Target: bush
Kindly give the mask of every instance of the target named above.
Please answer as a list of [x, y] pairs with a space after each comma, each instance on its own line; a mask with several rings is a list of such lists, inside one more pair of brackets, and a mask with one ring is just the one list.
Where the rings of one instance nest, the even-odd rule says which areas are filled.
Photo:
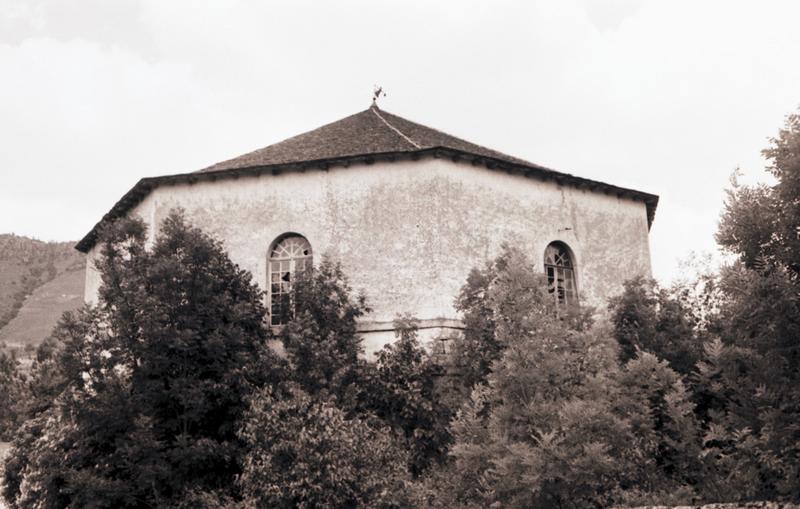
[[397, 341], [387, 345], [377, 354], [376, 367], [369, 392], [370, 410], [393, 429], [410, 455], [409, 470], [416, 477], [433, 465], [443, 463], [450, 440], [448, 429], [450, 414], [447, 407], [441, 402], [436, 386], [436, 380], [442, 372], [442, 367], [435, 363], [419, 344], [417, 336], [417, 321], [406, 315], [395, 320], [394, 324]]
[[247, 507], [303, 508], [322, 507], [391, 507], [406, 478], [406, 455], [394, 444], [389, 429], [374, 429], [361, 419], [347, 419], [342, 411], [332, 404], [318, 401], [296, 388], [291, 388], [286, 397], [277, 396], [271, 389], [263, 389], [253, 397], [239, 436], [247, 446], [248, 452], [244, 459], [244, 469], [238, 481]]

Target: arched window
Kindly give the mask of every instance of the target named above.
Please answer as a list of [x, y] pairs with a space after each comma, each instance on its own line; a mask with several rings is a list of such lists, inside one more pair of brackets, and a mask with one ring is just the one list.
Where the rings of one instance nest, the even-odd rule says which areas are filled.
[[309, 243], [303, 236], [291, 234], [280, 239], [274, 246], [270, 252], [268, 261], [269, 273], [270, 321], [271, 325], [282, 325], [286, 323], [292, 318], [293, 308], [291, 300], [291, 284], [297, 274], [311, 267], [312, 257], [312, 251]]
[[544, 259], [544, 265], [548, 283], [548, 292], [554, 296], [557, 306], [567, 306], [577, 304], [577, 295], [574, 272], [575, 268], [574, 263], [569, 248], [563, 242], [553, 242], [546, 247]]

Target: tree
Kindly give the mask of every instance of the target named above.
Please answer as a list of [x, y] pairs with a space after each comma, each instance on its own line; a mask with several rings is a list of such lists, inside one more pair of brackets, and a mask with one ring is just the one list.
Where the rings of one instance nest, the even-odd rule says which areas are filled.
[[238, 480], [246, 507], [307, 508], [320, 507], [391, 507], [407, 476], [405, 454], [395, 443], [389, 430], [374, 427], [360, 418], [348, 419], [342, 411], [332, 404], [311, 397], [298, 388], [289, 388], [287, 396], [278, 396], [268, 387], [254, 395], [239, 436], [248, 445], [243, 470]]
[[776, 137], [771, 139], [771, 145], [761, 152], [770, 162], [767, 170], [778, 182], [772, 186], [762, 185], [751, 187], [738, 185], [734, 176], [732, 188], [729, 192], [716, 237], [720, 245], [739, 256], [746, 267], [762, 270], [772, 267], [783, 267], [788, 271], [790, 279], [796, 282], [800, 274], [800, 187], [800, 111], [787, 116], [784, 126]]
[[719, 497], [740, 500], [800, 500], [798, 453], [797, 391], [784, 386], [785, 393], [771, 380], [773, 371], [766, 359], [750, 349], [727, 345], [718, 339], [707, 344], [694, 381], [695, 391], [703, 409], [703, 458], [707, 474], [704, 482], [706, 491]]
[[435, 381], [443, 370], [422, 348], [417, 338], [418, 322], [408, 315], [398, 317], [394, 323], [397, 341], [387, 345], [377, 354], [376, 367], [370, 389], [370, 410], [387, 424], [397, 433], [405, 449], [409, 451], [409, 470], [414, 476], [418, 476], [430, 467], [441, 463], [445, 458], [450, 439], [448, 428], [450, 413], [439, 397]]
[[[481, 268], [472, 268], [455, 301], [455, 308], [464, 314], [464, 336], [455, 338], [449, 361], [454, 367], [461, 382], [462, 392], [461, 400], [467, 399], [470, 391], [477, 385], [485, 382], [494, 362], [500, 358], [506, 345], [501, 338], [510, 335], [509, 331], [497, 331], [498, 327], [508, 327], [510, 323], [503, 317], [514, 312], [512, 308], [533, 309], [528, 299], [530, 288], [542, 286], [544, 280], [542, 275], [531, 272], [529, 262], [520, 251], [504, 243], [498, 256]], [[571, 324], [581, 331], [591, 325], [591, 309], [571, 308], [557, 310], [560, 319]]]
[[800, 114], [794, 113], [787, 117], [784, 127], [763, 152], [770, 162], [767, 169], [776, 179], [775, 185], [739, 186], [734, 179], [720, 222], [716, 240], [739, 259], [721, 270], [718, 284], [722, 296], [717, 317], [718, 339], [707, 344], [696, 378], [696, 396], [704, 430], [709, 468], [716, 472], [715, 482], [725, 489], [733, 489], [741, 499], [768, 498], [800, 500], [800, 388], [800, 235]]
[[741, 500], [785, 499], [800, 500], [800, 398], [800, 375], [797, 368], [797, 344], [800, 332], [800, 309], [797, 298], [797, 287], [785, 270], [778, 268], [765, 272], [749, 269], [741, 262], [721, 270], [720, 287], [722, 298], [717, 320], [718, 335], [706, 342], [703, 355], [692, 378], [693, 391], [703, 438], [708, 490]]
[[6, 497], [13, 507], [60, 507], [68, 505], [102, 507], [146, 507], [175, 505], [187, 490], [229, 490], [238, 471], [242, 448], [236, 434], [236, 423], [244, 413], [246, 396], [256, 388], [281, 378], [282, 362], [265, 346], [270, 333], [265, 326], [261, 293], [248, 274], [230, 261], [219, 242], [188, 225], [178, 211], [167, 216], [151, 249], [145, 249], [145, 229], [141, 220], [123, 219], [106, 230], [100, 239], [101, 255], [96, 264], [102, 279], [98, 305], [64, 317], [54, 334], [57, 343], [55, 384], [44, 384], [57, 395], [33, 412], [7, 463]]
[[[24, 401], [18, 408], [18, 414], [21, 424], [17, 426], [14, 436], [14, 448], [4, 461], [3, 497], [11, 503], [17, 502], [17, 506], [34, 505], [36, 500], [28, 501], [19, 499], [21, 494], [23, 478], [27, 476], [26, 493], [35, 483], [24, 473], [34, 470], [28, 468], [29, 461], [35, 456], [33, 446], [42, 435], [44, 426], [52, 414], [50, 410], [57, 396], [64, 388], [65, 379], [58, 363], [59, 342], [52, 336], [47, 338], [37, 347], [31, 370]], [[44, 486], [55, 486], [55, 482], [47, 482]], [[69, 313], [62, 320], [67, 319], [73, 315]], [[40, 475], [44, 472], [38, 471], [33, 475]], [[59, 495], [53, 494], [52, 500]], [[55, 469], [51, 469], [55, 477]]]
[[649, 496], [657, 495], [664, 496], [667, 489], [680, 488], [689, 499], [694, 495], [689, 487], [697, 485], [704, 475], [701, 454], [700, 433], [694, 410], [694, 404], [690, 390], [681, 375], [670, 367], [669, 363], [653, 354], [640, 351], [637, 356], [625, 364], [616, 376], [620, 392], [617, 410], [630, 422], [632, 434], [637, 438], [640, 448], [653, 460], [656, 471], [654, 481], [649, 487], [652, 493], [644, 493]]
[[409, 452], [409, 469], [415, 476], [444, 458], [449, 437], [446, 429], [450, 414], [439, 398], [435, 382], [442, 368], [431, 359], [418, 342], [416, 321], [410, 317], [402, 317], [394, 323], [398, 340], [378, 351], [375, 364], [367, 363], [363, 357], [362, 339], [357, 332], [357, 319], [369, 310], [362, 295], [355, 297], [338, 263], [324, 259], [317, 267], [313, 267], [300, 276], [292, 289], [291, 300], [294, 304], [294, 317], [281, 329], [280, 336], [290, 362], [289, 376], [307, 396], [338, 407], [348, 419], [362, 419], [381, 429], [388, 428]]
[[657, 320], [655, 281], [646, 279], [642, 277], [636, 277], [623, 283], [623, 293], [609, 301], [609, 308], [615, 336], [620, 346], [620, 360], [625, 362], [635, 357], [638, 350], [644, 349], [652, 352], [655, 333], [655, 324]]
[[357, 412], [363, 400], [367, 367], [361, 355], [363, 351], [362, 339], [357, 333], [356, 319], [369, 311], [363, 295], [354, 298], [340, 264], [324, 259], [321, 264], [308, 270], [299, 276], [292, 289], [292, 300], [294, 307], [294, 316], [282, 329], [279, 336], [285, 349], [291, 367], [290, 376], [307, 394], [325, 400], [331, 398], [347, 413]]
[[703, 338], [699, 337], [698, 322], [688, 295], [689, 289], [678, 284], [668, 289], [660, 288], [656, 281], [642, 277], [636, 277], [623, 283], [623, 292], [618, 296], [611, 298], [608, 305], [615, 336], [620, 346], [620, 357], [622, 362], [626, 362], [636, 357], [639, 350], [653, 353], [659, 358], [668, 361], [672, 368], [685, 375], [691, 373], [699, 357]]
[[491, 365], [500, 355], [502, 347], [495, 339], [495, 325], [492, 311], [486, 298], [491, 284], [495, 277], [498, 263], [503, 263], [504, 258], [502, 254], [494, 263], [488, 263], [481, 269], [475, 268], [471, 270], [454, 303], [456, 309], [463, 314], [464, 328], [463, 337], [455, 339], [451, 356], [452, 363], [457, 367], [462, 384], [468, 391], [477, 384], [483, 382], [490, 369]]
[[453, 424], [452, 473], [458, 481], [443, 495], [465, 505], [478, 500], [484, 507], [502, 503], [504, 507], [600, 507], [636, 499], [644, 492], [664, 493], [686, 488], [680, 475], [669, 475], [689, 461], [683, 446], [691, 441], [691, 402], [676, 373], [650, 355], [631, 362], [629, 368], [621, 369], [616, 342], [601, 328], [588, 328], [581, 312], [560, 315], [546, 292], [546, 283], [521, 252], [508, 248], [485, 298], [495, 322], [495, 341], [504, 346], [499, 358], [492, 363], [485, 385], [478, 385]]
[[20, 364], [14, 352], [6, 349], [0, 342], [0, 441], [6, 441], [10, 439], [19, 424], [21, 408], [26, 397], [25, 378], [20, 369]]

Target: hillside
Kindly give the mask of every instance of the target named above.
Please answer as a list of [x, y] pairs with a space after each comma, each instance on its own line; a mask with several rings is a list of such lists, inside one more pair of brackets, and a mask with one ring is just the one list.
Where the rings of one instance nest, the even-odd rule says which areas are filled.
[[84, 256], [73, 248], [74, 242], [45, 242], [11, 234], [0, 234], [0, 343], [20, 349], [27, 345], [36, 345], [48, 334], [64, 311], [78, 308], [82, 301], [85, 264]]

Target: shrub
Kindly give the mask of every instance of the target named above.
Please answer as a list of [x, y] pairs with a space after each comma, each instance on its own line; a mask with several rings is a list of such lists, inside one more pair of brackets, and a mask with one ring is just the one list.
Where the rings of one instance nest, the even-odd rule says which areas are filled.
[[239, 436], [247, 446], [243, 470], [238, 482], [247, 507], [305, 508], [320, 507], [390, 507], [406, 476], [406, 456], [393, 442], [389, 429], [375, 429], [359, 418], [347, 419], [342, 411], [332, 404], [312, 398], [297, 388], [290, 388], [287, 397], [277, 396], [271, 389], [265, 388], [253, 397]]

